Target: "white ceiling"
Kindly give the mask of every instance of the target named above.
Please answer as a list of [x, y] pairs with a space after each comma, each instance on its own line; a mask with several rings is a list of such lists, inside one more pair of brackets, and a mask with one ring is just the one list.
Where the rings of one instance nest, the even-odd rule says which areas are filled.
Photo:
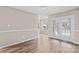
[[12, 6], [12, 8], [14, 8], [18, 9], [32, 13], [39, 15], [47, 16], [48, 15], [57, 13], [66, 11], [74, 9], [79, 8], [78, 6]]

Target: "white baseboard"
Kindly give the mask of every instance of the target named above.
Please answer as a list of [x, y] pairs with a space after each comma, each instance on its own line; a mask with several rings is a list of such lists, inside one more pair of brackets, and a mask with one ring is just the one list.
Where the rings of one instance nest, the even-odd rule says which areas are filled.
[[[71, 41], [60, 39], [56, 38], [54, 39], [58, 40], [56, 39], [61, 40], [64, 42], [70, 42], [74, 44], [79, 45], [79, 42]], [[48, 38], [52, 38], [54, 37], [50, 37]]]
[[17, 44], [28, 41], [33, 40], [39, 38], [37, 36], [35, 37], [29, 38], [29, 39], [18, 42], [13, 43], [8, 45], [2, 46], [0, 46], [0, 48], [4, 48], [10, 46]]

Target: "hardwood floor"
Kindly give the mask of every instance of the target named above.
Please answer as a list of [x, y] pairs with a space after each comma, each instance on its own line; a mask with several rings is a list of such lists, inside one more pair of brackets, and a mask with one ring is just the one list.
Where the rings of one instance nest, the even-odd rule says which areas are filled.
[[41, 33], [43, 34], [39, 34], [38, 39], [36, 39], [29, 41], [18, 44], [4, 48], [0, 49], [0, 52], [3, 53], [28, 53], [26, 52], [31, 53], [79, 53], [79, 45], [72, 44], [70, 43], [64, 42], [60, 40], [61, 41], [57, 40], [48, 38], [48, 36], [45, 32], [45, 34]]
[[11, 46], [4, 48], [0, 49], [0, 53], [25, 53], [30, 52], [34, 52], [34, 51], [37, 47], [37, 39], [35, 39], [25, 42], [21, 43]]
[[64, 42], [60, 40], [52, 39], [48, 38], [48, 35], [44, 34], [40, 34], [39, 36], [41, 37], [37, 40], [39, 40], [38, 49], [37, 53], [41, 53], [39, 52], [43, 53], [41, 52], [46, 53], [79, 53], [79, 45], [77, 45], [70, 43]]

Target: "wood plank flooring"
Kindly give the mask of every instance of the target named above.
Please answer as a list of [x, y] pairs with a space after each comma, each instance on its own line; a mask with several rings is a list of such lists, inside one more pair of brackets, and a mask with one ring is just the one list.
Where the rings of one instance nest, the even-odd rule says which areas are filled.
[[4, 48], [0, 49], [0, 53], [25, 53], [34, 51], [37, 47], [37, 39], [35, 39], [25, 42], [21, 43], [11, 46]]
[[60, 40], [52, 39], [48, 38], [48, 35], [46, 34], [42, 34], [38, 35], [40, 36], [38, 40], [38, 49], [37, 53], [41, 53], [39, 52], [44, 53], [79, 53], [79, 45], [72, 44], [70, 43], [64, 42]]
[[75, 45], [70, 43], [64, 42], [60, 40], [61, 41], [57, 40], [48, 38], [48, 36], [45, 32], [45, 34], [42, 33], [38, 35], [38, 39], [36, 39], [29, 41], [18, 44], [4, 48], [0, 49], [0, 52], [3, 53], [28, 53], [26, 52], [33, 53], [79, 53], [79, 45]]

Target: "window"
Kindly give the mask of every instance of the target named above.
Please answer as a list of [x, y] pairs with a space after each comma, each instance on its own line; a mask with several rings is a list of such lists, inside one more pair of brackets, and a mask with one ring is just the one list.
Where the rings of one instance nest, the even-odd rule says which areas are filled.
[[59, 25], [60, 25], [57, 19], [56, 19], [54, 20], [53, 21], [53, 31], [54, 35], [59, 35], [60, 30]]
[[62, 35], [65, 36], [70, 36], [71, 32], [71, 19], [67, 17], [66, 17], [62, 19]]
[[70, 37], [71, 35], [71, 18], [72, 20], [71, 16], [64, 16], [60, 17], [57, 17], [53, 18], [53, 33], [57, 38], [58, 36], [65, 37]]

